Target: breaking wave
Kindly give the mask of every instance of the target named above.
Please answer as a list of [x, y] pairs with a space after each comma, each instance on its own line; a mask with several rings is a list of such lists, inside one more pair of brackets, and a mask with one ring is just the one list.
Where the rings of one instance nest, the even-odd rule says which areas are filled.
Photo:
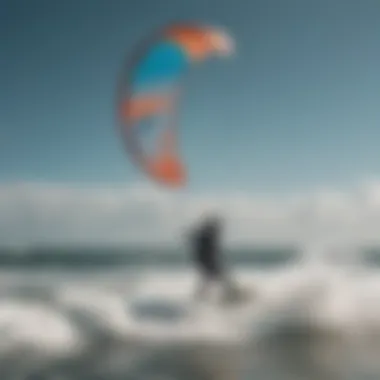
[[[247, 268], [236, 271], [240, 283], [251, 292], [250, 300], [240, 305], [228, 306], [215, 303], [196, 303], [192, 296], [195, 277], [186, 269], [141, 271], [125, 268], [93, 273], [56, 270], [18, 270], [2, 272], [0, 276], [0, 376], [4, 380], [47, 379], [87, 379], [104, 378], [108, 380], [164, 378], [177, 379], [214, 379], [233, 374], [233, 378], [249, 378], [263, 371], [276, 380], [275, 368], [283, 374], [278, 368], [291, 353], [293, 358], [302, 356], [303, 367], [307, 361], [304, 356], [316, 358], [314, 350], [328, 340], [329, 350], [340, 345], [341, 349], [333, 352], [341, 352], [349, 347], [358, 347], [366, 342], [374, 353], [380, 331], [380, 278], [378, 270], [358, 265], [345, 266], [319, 260], [311, 260], [268, 269]], [[296, 356], [292, 350], [307, 343], [308, 350], [300, 349]], [[264, 357], [271, 360], [266, 370]], [[338, 365], [340, 371], [349, 367]], [[366, 372], [371, 368], [366, 361]], [[279, 346], [284, 348], [280, 355]]]

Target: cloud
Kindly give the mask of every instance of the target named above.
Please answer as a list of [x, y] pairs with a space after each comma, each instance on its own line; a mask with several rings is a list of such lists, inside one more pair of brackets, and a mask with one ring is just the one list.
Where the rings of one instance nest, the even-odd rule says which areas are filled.
[[342, 191], [329, 189], [285, 196], [265, 196], [243, 192], [229, 193], [217, 192], [206, 194], [179, 194], [158, 189], [153, 186], [141, 184], [126, 187], [108, 186], [82, 186], [36, 183], [0, 184], [0, 245], [17, 244], [62, 243], [73, 244], [119, 244], [136, 243], [157, 244], [178, 243], [183, 231], [197, 219], [204, 211], [216, 211], [223, 215], [226, 221], [226, 241], [231, 244], [298, 243], [307, 240], [336, 240], [375, 244], [380, 243], [380, 182], [374, 181], [350, 190]]

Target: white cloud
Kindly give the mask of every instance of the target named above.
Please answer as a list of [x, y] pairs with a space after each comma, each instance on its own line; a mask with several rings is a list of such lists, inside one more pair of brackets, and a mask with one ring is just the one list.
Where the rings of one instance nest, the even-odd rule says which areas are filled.
[[196, 219], [205, 210], [214, 210], [220, 212], [226, 220], [226, 239], [231, 243], [288, 243], [304, 241], [308, 239], [347, 241], [365, 243], [380, 243], [380, 183], [373, 182], [349, 191], [323, 190], [308, 194], [289, 196], [270, 196], [264, 197], [249, 193], [182, 194], [161, 190], [149, 185], [139, 185], [124, 187], [57, 185], [39, 183], [4, 184], [0, 186], [0, 244], [74, 243], [109, 244], [137, 243], [144, 242], [151, 244], [177, 242], [182, 230]]

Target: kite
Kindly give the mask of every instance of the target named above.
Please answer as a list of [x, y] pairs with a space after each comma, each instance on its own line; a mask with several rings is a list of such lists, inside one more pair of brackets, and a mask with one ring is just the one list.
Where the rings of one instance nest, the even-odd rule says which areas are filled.
[[178, 114], [180, 92], [183, 77], [192, 66], [214, 56], [231, 55], [233, 48], [233, 43], [230, 37], [225, 33], [213, 27], [184, 24], [177, 24], [168, 26], [154, 33], [136, 47], [123, 68], [120, 80], [118, 84], [117, 101], [117, 115], [121, 129], [123, 140], [130, 157], [141, 170], [153, 181], [172, 188], [179, 188], [184, 186], [187, 180], [187, 173], [178, 149], [178, 129], [180, 122]]

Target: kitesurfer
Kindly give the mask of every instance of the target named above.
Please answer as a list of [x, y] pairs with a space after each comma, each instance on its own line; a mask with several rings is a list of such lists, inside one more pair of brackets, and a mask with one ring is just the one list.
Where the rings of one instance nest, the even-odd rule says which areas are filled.
[[222, 235], [222, 219], [214, 215], [205, 218], [195, 230], [191, 237], [192, 258], [201, 275], [201, 282], [196, 294], [197, 297], [204, 298], [205, 294], [212, 283], [217, 283], [223, 287], [225, 297], [232, 295], [231, 291], [235, 289], [230, 280], [222, 263], [221, 241]]

